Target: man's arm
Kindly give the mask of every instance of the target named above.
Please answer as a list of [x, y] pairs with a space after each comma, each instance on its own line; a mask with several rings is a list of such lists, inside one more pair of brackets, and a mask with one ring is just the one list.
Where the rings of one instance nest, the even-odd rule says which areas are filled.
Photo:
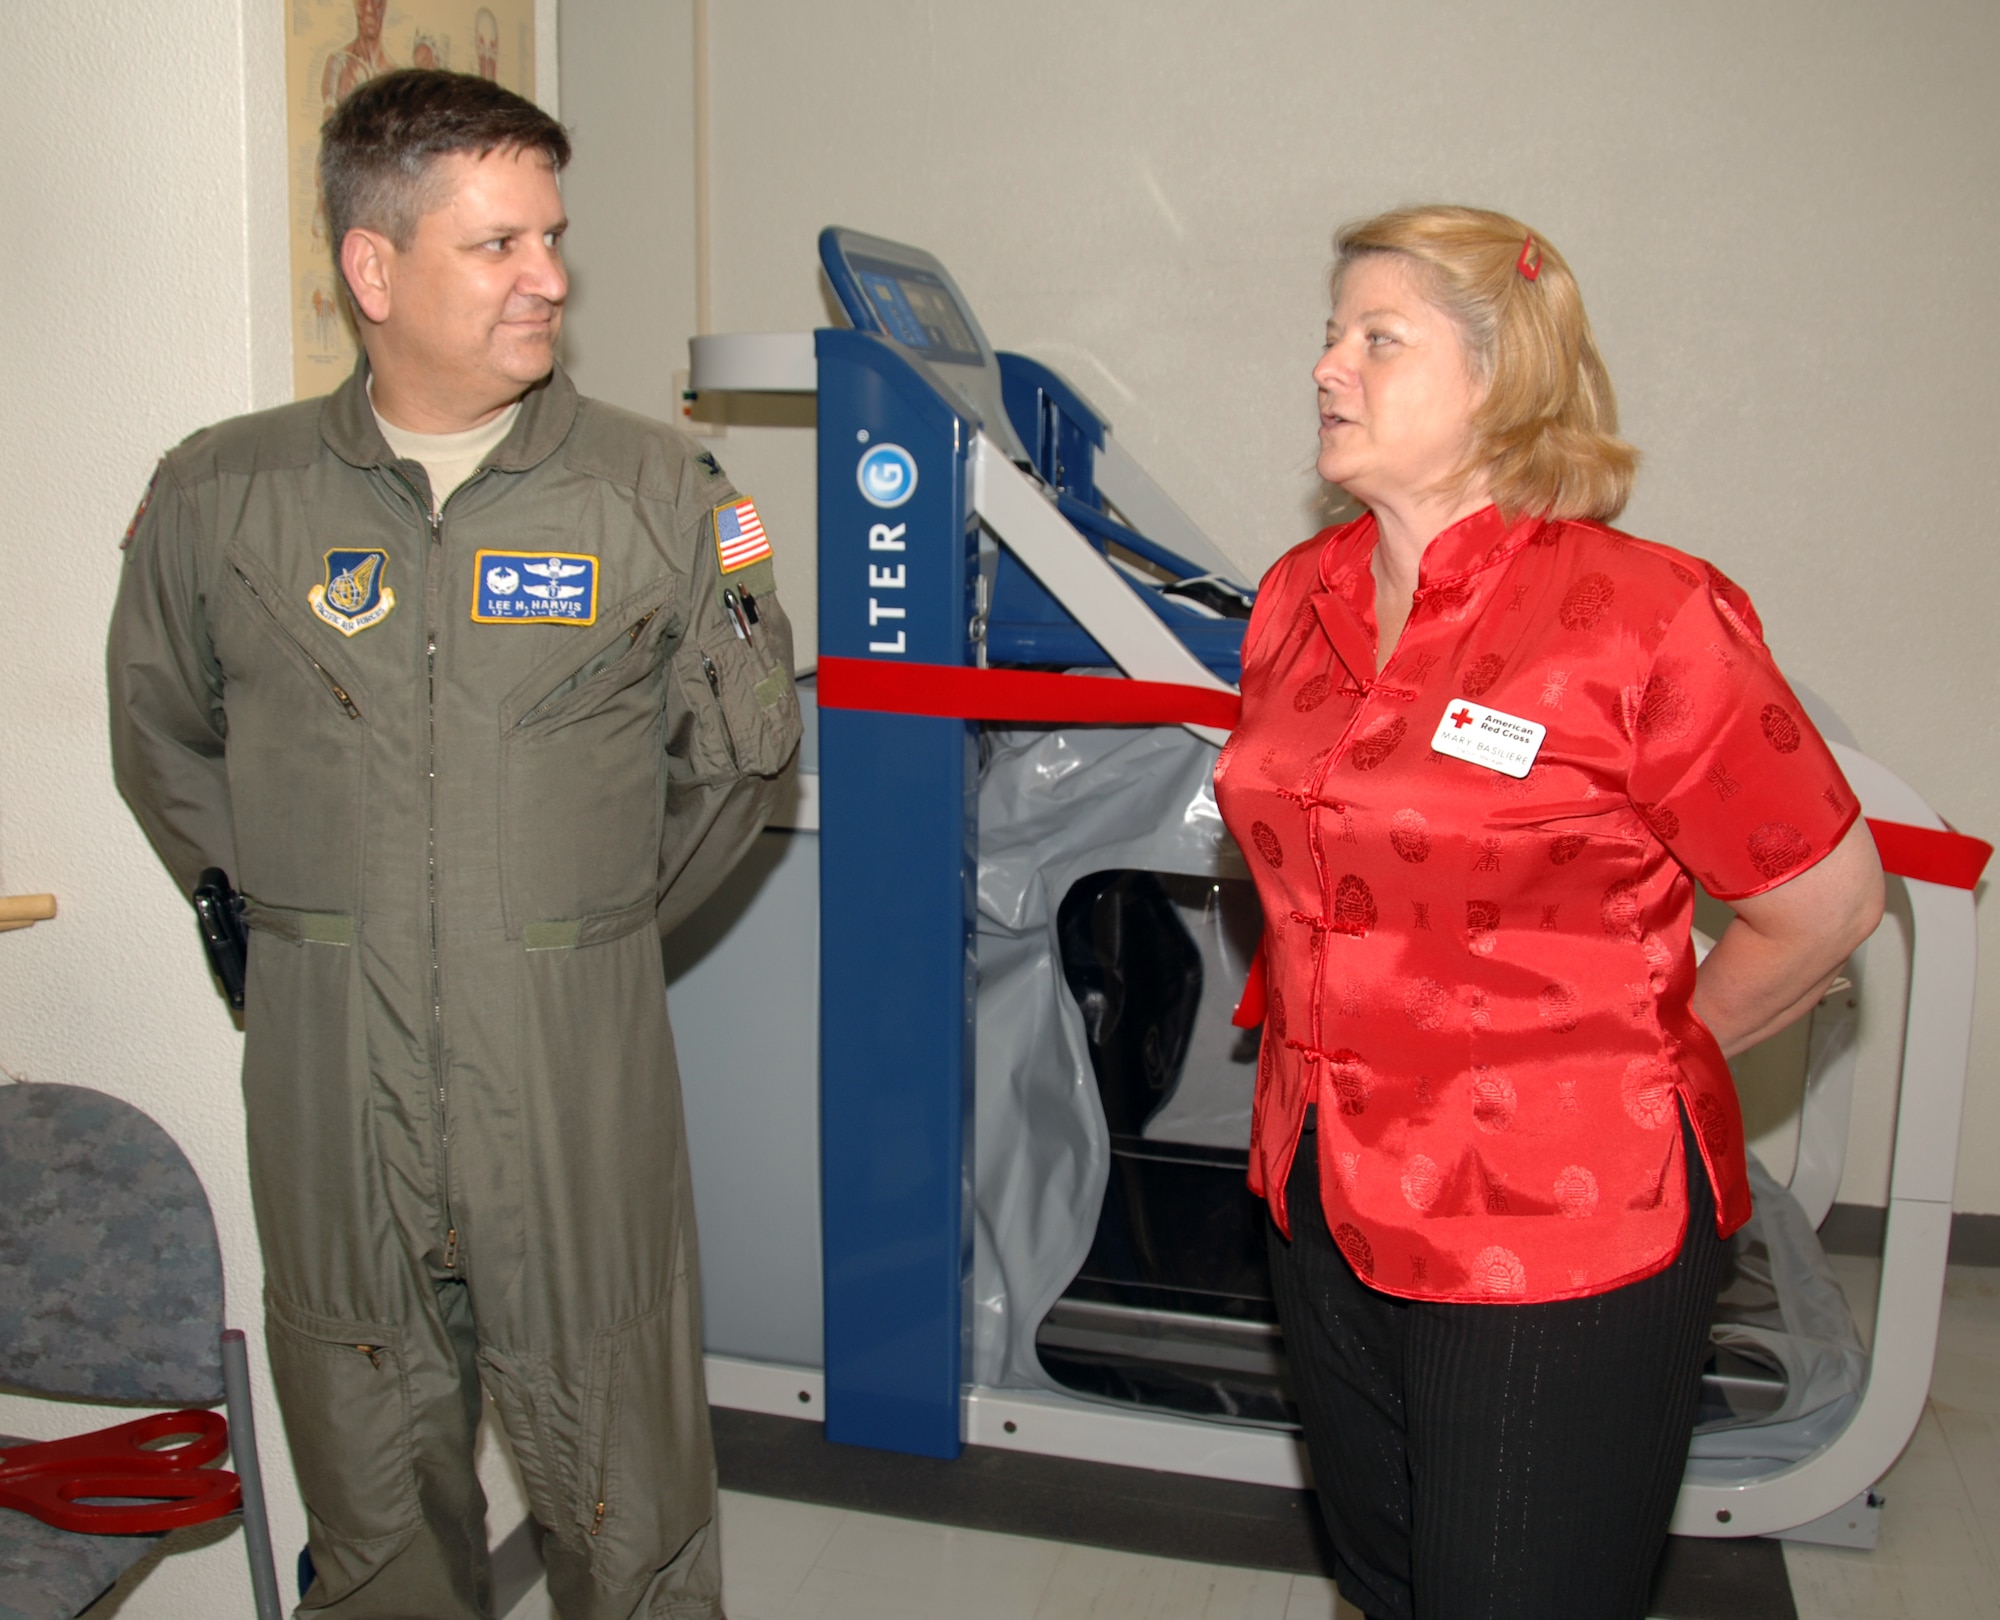
[[235, 872], [233, 833], [225, 762], [221, 672], [209, 645], [196, 570], [197, 521], [192, 507], [164, 462], [130, 537], [108, 637], [107, 664], [113, 768], [118, 786], [184, 896], [190, 894], [202, 869], [212, 866]]
[[769, 559], [724, 577], [720, 570], [713, 512], [704, 516], [691, 583], [690, 624], [674, 659], [670, 678], [682, 707], [668, 736], [669, 777], [662, 851], [662, 894], [657, 919], [664, 934], [680, 924], [718, 887], [771, 816], [785, 777], [795, 766], [801, 723], [792, 676], [793, 634], [777, 595]]

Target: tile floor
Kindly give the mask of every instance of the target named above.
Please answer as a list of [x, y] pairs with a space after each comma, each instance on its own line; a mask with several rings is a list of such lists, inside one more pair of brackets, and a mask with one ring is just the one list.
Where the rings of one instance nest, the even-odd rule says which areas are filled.
[[[1354, 1620], [1326, 1580], [1167, 1560], [724, 1492], [721, 1506], [727, 1602], [731, 1620], [1227, 1620]], [[2000, 1620], [2000, 1270], [1953, 1267], [1949, 1279], [1931, 1400], [1915, 1438], [1879, 1488], [1886, 1497], [1880, 1544], [1872, 1553], [1790, 1544], [1785, 1552], [1801, 1620]], [[1872, 1320], [1877, 1263], [1837, 1256], [1832, 1261], [1863, 1325]], [[516, 1607], [508, 1620], [554, 1620], [539, 1587]]]
[[[1885, 1497], [1879, 1545], [1871, 1553], [1788, 1543], [1787, 1563], [1800, 1620], [2000, 1620], [2000, 1268], [1948, 1267], [1945, 1302], [1929, 1400], [1915, 1436], [1877, 1490]], [[1832, 1263], [1864, 1329], [1872, 1321], [1877, 1262], [1833, 1255]]]

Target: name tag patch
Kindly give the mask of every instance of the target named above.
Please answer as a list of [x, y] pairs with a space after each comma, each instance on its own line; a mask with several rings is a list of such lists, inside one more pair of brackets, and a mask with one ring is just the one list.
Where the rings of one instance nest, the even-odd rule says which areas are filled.
[[1526, 777], [1533, 764], [1546, 734], [1546, 726], [1462, 699], [1449, 704], [1430, 743], [1433, 750], [1517, 778]]
[[384, 583], [388, 558], [384, 549], [331, 551], [324, 554], [325, 579], [308, 590], [308, 600], [314, 614], [348, 638], [382, 621], [396, 605], [395, 592]]
[[590, 626], [595, 621], [598, 602], [598, 558], [579, 554], [482, 550], [475, 556], [475, 585], [471, 618], [478, 623], [567, 623]]

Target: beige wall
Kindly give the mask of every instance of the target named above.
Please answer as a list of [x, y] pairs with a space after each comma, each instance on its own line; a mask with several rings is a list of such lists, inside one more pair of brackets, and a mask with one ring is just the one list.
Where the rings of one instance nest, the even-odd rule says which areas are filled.
[[[1979, 0], [1909, 9], [1884, 3], [1464, 4], [1151, 3], [713, 0], [715, 326], [720, 330], [801, 329], [826, 322], [813, 239], [833, 222], [927, 245], [951, 266], [996, 343], [1052, 362], [1110, 414], [1120, 435], [1221, 544], [1254, 571], [1317, 526], [1310, 386], [1333, 225], [1407, 200], [1466, 200], [1517, 212], [1561, 246], [1581, 278], [1645, 466], [1627, 526], [1710, 557], [1752, 590], [1784, 667], [1835, 705], [1864, 744], [1967, 831], [2000, 834], [2000, 678], [1988, 650], [2000, 587], [1992, 435], [2000, 420], [2000, 323], [1989, 288], [2000, 244], [1999, 11]], [[664, 415], [692, 325], [690, 0], [565, 0], [564, 109], [575, 131], [572, 356], [585, 388]], [[736, 426], [713, 447], [766, 510], [795, 617], [810, 601], [813, 500], [809, 435]], [[2000, 1210], [2000, 940], [1983, 908], [1987, 955], [1957, 1194], [1962, 1210]], [[1885, 1074], [1877, 1061], [1859, 1105], [1844, 1199], [1879, 1203], [1886, 1185]]]

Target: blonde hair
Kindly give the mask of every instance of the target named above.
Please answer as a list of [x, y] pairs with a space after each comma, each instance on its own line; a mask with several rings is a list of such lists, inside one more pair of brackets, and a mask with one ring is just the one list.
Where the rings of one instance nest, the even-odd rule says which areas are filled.
[[1575, 280], [1561, 255], [1537, 232], [1498, 212], [1455, 206], [1426, 206], [1398, 210], [1344, 226], [1336, 235], [1332, 291], [1336, 301], [1347, 269], [1362, 257], [1393, 253], [1409, 262], [1425, 296], [1454, 321], [1485, 397], [1473, 415], [1471, 452], [1453, 482], [1462, 484], [1483, 470], [1495, 503], [1506, 513], [1611, 521], [1629, 498], [1640, 454], [1619, 437], [1614, 390], [1594, 339]]

